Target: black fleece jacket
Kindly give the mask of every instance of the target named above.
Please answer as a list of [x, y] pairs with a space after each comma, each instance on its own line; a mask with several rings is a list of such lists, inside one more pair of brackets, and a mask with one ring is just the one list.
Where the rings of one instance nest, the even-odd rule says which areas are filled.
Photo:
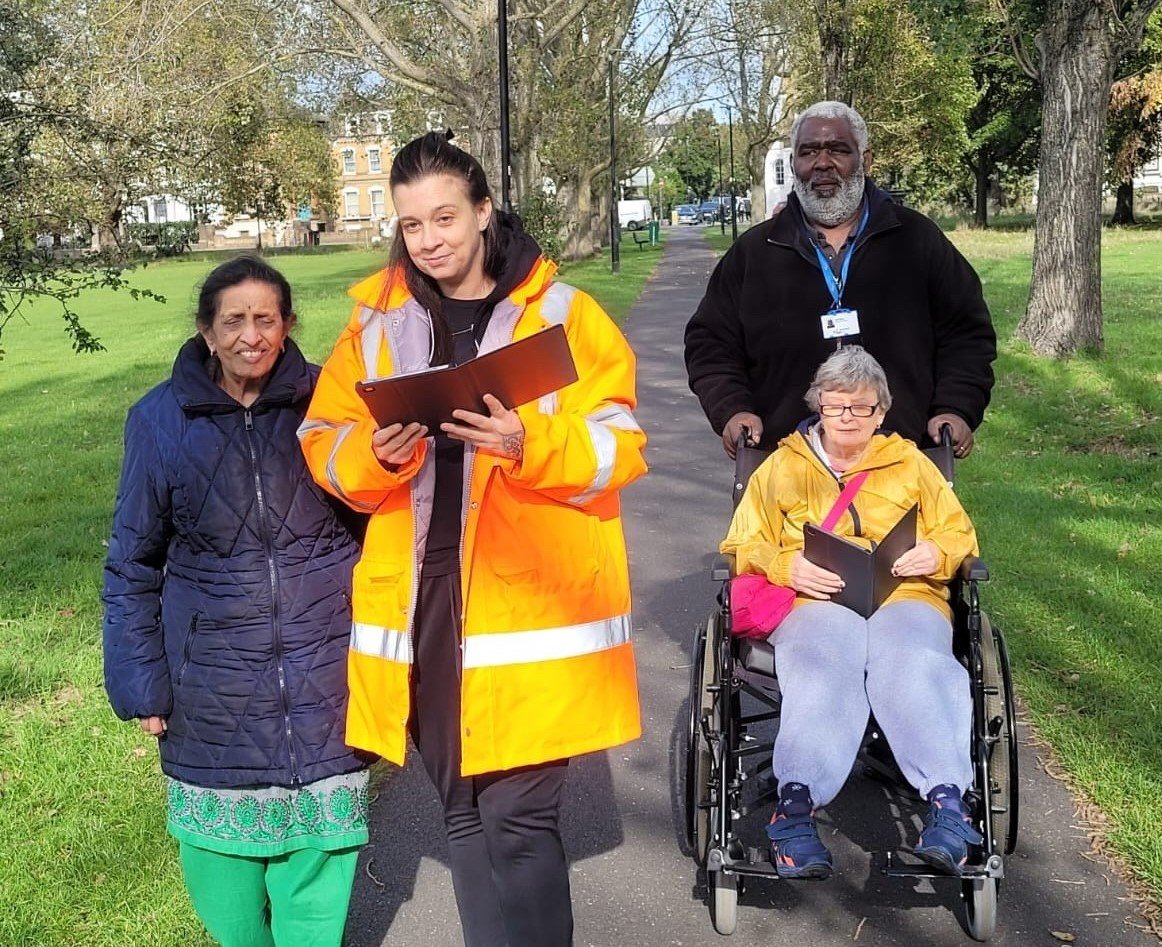
[[[892, 203], [869, 179], [865, 190], [870, 219], [853, 252], [842, 304], [858, 311], [860, 327], [858, 341], [884, 366], [894, 402], [883, 426], [919, 443], [931, 416], [949, 411], [962, 416], [973, 429], [981, 423], [994, 380], [991, 364], [996, 357], [996, 339], [979, 280], [972, 267], [928, 217]], [[720, 434], [732, 415], [747, 410], [763, 419], [762, 448], [771, 449], [808, 413], [803, 397], [819, 364], [837, 348], [836, 339], [823, 339], [820, 317], [832, 304], [797, 198], [792, 194], [784, 211], [744, 233], [719, 262], [685, 333], [685, 359], [690, 383], [715, 431]]]

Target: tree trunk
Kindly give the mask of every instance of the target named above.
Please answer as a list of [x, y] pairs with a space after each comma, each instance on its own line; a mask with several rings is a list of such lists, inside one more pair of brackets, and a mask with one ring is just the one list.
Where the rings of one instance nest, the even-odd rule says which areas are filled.
[[988, 207], [990, 178], [988, 161], [981, 154], [977, 159], [974, 171], [975, 184], [974, 207], [974, 226], [984, 229], [988, 227]]
[[1103, 345], [1100, 273], [1101, 209], [1105, 123], [1111, 83], [1113, 57], [1102, 5], [1085, 3], [1082, 13], [1069, 17], [1069, 4], [1050, 3], [1042, 33], [1041, 75], [1043, 94], [1042, 131], [1038, 178], [1037, 209], [1031, 292], [1028, 307], [1016, 333], [1039, 354], [1065, 358], [1081, 349], [1099, 350]]
[[561, 201], [566, 213], [565, 231], [562, 249], [562, 254], [565, 260], [578, 260], [591, 256], [596, 249], [593, 240], [592, 219], [593, 215], [592, 200], [592, 177], [583, 177], [578, 183], [568, 182], [562, 185], [559, 190]]
[[848, 102], [850, 96], [845, 57], [849, 46], [850, 20], [847, 0], [816, 0], [817, 25], [823, 74], [823, 85], [824, 99]]
[[1134, 225], [1136, 222], [1134, 214], [1134, 192], [1132, 180], [1119, 183], [1116, 192], [1116, 205], [1111, 221], [1112, 225]]

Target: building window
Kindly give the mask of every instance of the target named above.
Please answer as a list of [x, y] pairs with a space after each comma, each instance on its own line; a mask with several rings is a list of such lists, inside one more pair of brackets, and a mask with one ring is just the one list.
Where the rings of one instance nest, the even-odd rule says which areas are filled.
[[153, 202], [153, 217], [155, 222], [162, 223], [167, 222], [168, 216], [166, 203], [164, 199], [155, 199]]
[[345, 137], [359, 137], [361, 130], [361, 123], [359, 115], [347, 116], [344, 119], [344, 127]]
[[1144, 164], [1143, 170], [1148, 173], [1157, 173], [1162, 165], [1162, 157], [1158, 156], [1155, 156]]
[[375, 173], [379, 173], [382, 171], [381, 160], [381, 153], [379, 147], [372, 147], [367, 150], [369, 171]]
[[774, 167], [775, 179], [776, 185], [781, 186], [785, 185], [785, 163], [783, 158], [781, 157], [776, 159]]
[[354, 189], [349, 189], [344, 191], [344, 217], [348, 219], [359, 217], [359, 197], [358, 190]]
[[347, 148], [342, 151], [342, 156], [343, 174], [349, 175], [356, 173], [355, 153], [353, 148]]
[[385, 207], [385, 192], [383, 188], [370, 188], [371, 208], [371, 217], [374, 219], [381, 219], [386, 216]]

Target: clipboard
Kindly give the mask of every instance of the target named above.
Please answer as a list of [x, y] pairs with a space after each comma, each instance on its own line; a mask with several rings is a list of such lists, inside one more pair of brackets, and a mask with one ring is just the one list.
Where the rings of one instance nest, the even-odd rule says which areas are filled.
[[512, 409], [567, 386], [577, 380], [578, 376], [563, 326], [556, 325], [454, 367], [445, 366], [412, 373], [356, 382], [356, 390], [379, 425], [417, 422], [426, 426], [430, 432], [438, 432], [440, 423], [453, 422], [452, 410], [462, 409], [488, 414], [482, 395], [491, 393], [507, 408]]
[[916, 545], [917, 504], [913, 505], [874, 549], [869, 549], [810, 523], [804, 525], [804, 557], [814, 564], [837, 574], [844, 580], [845, 587], [830, 599], [834, 602], [846, 606], [866, 618], [870, 617], [901, 582], [903, 578], [892, 574], [892, 565], [902, 554]]

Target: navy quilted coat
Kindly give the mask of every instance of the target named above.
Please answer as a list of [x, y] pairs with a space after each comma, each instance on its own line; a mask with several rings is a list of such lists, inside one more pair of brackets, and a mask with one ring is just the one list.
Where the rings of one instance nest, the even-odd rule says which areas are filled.
[[152, 390], [130, 410], [126, 423], [124, 460], [104, 578], [105, 684], [113, 709], [123, 720], [158, 715], [168, 718], [168, 732], [158, 741], [165, 773], [201, 786], [298, 785], [361, 768], [367, 760], [345, 745], [346, 655], [351, 620], [348, 582], [358, 547], [344, 516], [315, 484], [305, 466], [296, 435], [318, 374], [290, 339], [258, 401], [247, 410], [209, 378], [205, 343], [197, 336], [181, 347], [171, 379]]

